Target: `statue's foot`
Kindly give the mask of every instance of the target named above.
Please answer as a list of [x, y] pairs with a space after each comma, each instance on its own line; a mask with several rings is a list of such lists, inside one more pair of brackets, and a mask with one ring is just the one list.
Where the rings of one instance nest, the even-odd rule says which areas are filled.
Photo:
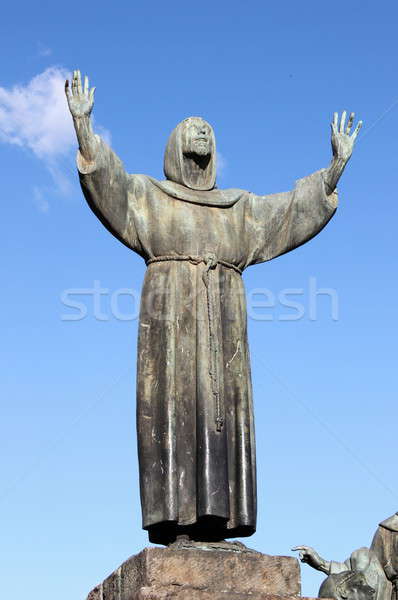
[[168, 545], [168, 548], [177, 550], [186, 549], [186, 550], [193, 549], [200, 549], [209, 551], [214, 550], [232, 552], [257, 552], [254, 550], [250, 549], [242, 543], [238, 541], [214, 540], [199, 540], [190, 538], [189, 535], [179, 535], [176, 540]]
[[192, 541], [187, 533], [183, 535], [177, 535], [175, 540], [167, 544], [168, 549], [169, 548], [176, 549], [181, 549], [185, 547], [188, 547]]

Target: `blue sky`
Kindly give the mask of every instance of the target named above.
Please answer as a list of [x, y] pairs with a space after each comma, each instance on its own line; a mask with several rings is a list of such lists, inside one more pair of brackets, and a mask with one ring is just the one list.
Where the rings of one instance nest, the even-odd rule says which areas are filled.
[[[264, 553], [292, 555], [290, 547], [307, 542], [327, 558], [344, 560], [354, 548], [369, 544], [378, 522], [398, 510], [396, 411], [397, 309], [396, 243], [398, 150], [397, 3], [392, 1], [281, 2], [128, 3], [71, 2], [66, 4], [13, 2], [3, 8], [0, 44], [3, 61], [0, 83], [0, 149], [3, 193], [1, 250], [3, 268], [1, 306], [2, 415], [0, 420], [2, 591], [11, 600], [84, 599], [89, 590], [124, 560], [147, 544], [146, 534], [141, 531], [135, 432], [135, 364], [137, 320], [124, 318], [132, 310], [133, 298], [120, 295], [118, 320], [110, 303], [120, 289], [133, 288], [138, 295], [144, 274], [143, 261], [108, 234], [87, 207], [79, 187], [74, 164], [75, 142], [61, 88], [63, 75], [79, 67], [96, 86], [95, 122], [97, 130], [109, 139], [129, 171], [161, 178], [163, 153], [168, 133], [185, 116], [199, 114], [213, 124], [222, 160], [219, 187], [239, 187], [263, 194], [291, 189], [296, 179], [327, 165], [330, 159], [330, 122], [333, 110], [354, 110], [364, 123], [353, 157], [340, 184], [340, 208], [329, 226], [310, 243], [272, 262], [249, 269], [243, 276], [249, 293], [264, 288], [276, 296], [285, 289], [303, 290], [290, 296], [304, 306], [303, 318], [286, 320], [296, 312], [277, 302], [274, 308], [253, 307], [249, 323], [256, 417], [259, 491], [259, 531], [246, 543]], [[95, 318], [92, 294], [83, 296], [87, 317], [72, 321], [61, 317], [77, 312], [61, 303], [66, 289], [93, 289], [94, 282], [110, 291], [101, 297], [102, 319]], [[316, 596], [322, 576], [303, 566], [303, 595]], [[338, 317], [333, 319], [330, 295], [317, 296], [315, 317], [309, 286], [315, 281], [316, 289], [329, 288], [338, 298]]]

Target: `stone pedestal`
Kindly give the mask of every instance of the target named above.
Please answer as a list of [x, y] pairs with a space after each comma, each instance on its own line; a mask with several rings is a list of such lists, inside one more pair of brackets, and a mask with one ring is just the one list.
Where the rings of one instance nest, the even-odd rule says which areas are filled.
[[207, 547], [195, 547], [189, 548], [171, 547], [165, 548], [151, 547], [130, 558], [90, 593], [87, 600], [289, 600], [300, 595], [300, 571], [298, 561], [293, 557], [273, 556], [266, 555], [246, 549], [235, 550]]

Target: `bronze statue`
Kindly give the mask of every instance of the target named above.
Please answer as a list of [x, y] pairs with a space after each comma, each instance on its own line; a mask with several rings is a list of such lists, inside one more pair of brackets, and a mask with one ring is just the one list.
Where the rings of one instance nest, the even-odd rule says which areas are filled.
[[322, 572], [328, 575], [328, 579], [323, 582], [321, 589], [328, 590], [332, 583], [326, 584], [327, 581], [333, 582], [337, 576], [349, 573], [361, 573], [365, 579], [367, 584], [373, 591], [374, 600], [391, 600], [391, 585], [386, 576], [378, 557], [374, 551], [366, 547], [360, 548], [352, 552], [349, 558], [342, 562], [331, 560], [326, 560], [319, 555], [312, 547], [306, 546], [299, 546], [292, 549], [300, 552], [300, 559], [303, 563], [307, 563], [313, 568]]
[[332, 598], [335, 600], [374, 600], [375, 596], [375, 590], [370, 586], [368, 584], [365, 577], [362, 572], [354, 571], [344, 571], [344, 572], [329, 575], [327, 579], [323, 582], [319, 591], [319, 598]]
[[291, 550], [299, 551], [300, 560], [315, 569], [321, 571], [330, 576], [348, 572], [357, 573], [362, 573], [368, 585], [374, 590], [375, 600], [397, 600], [398, 576], [398, 513], [396, 513], [380, 523], [372, 541], [370, 548], [363, 547], [351, 553], [350, 557], [343, 562], [325, 560], [311, 546], [297, 546]]
[[212, 127], [200, 117], [190, 117], [179, 124], [169, 137], [164, 160], [165, 180], [159, 181], [148, 176], [128, 174], [117, 156], [91, 128], [90, 116], [93, 106], [94, 89], [90, 90], [87, 77], [82, 85], [79, 71], [75, 71], [71, 85], [66, 81], [66, 95], [79, 142], [78, 163], [81, 185], [88, 204], [107, 229], [124, 244], [142, 257], [148, 266], [142, 292], [138, 343], [137, 422], [143, 524], [152, 542], [167, 544], [184, 535], [190, 539], [211, 541], [252, 535], [256, 528], [256, 479], [253, 413], [244, 288], [241, 274], [248, 266], [268, 261], [303, 244], [319, 233], [332, 217], [337, 207], [336, 185], [352, 152], [361, 122], [350, 136], [354, 118], [352, 113], [347, 124], [345, 111], [339, 123], [337, 113], [332, 124], [333, 159], [330, 166], [298, 181], [293, 191], [266, 196], [258, 196], [240, 189], [219, 190], [216, 186], [216, 146]]

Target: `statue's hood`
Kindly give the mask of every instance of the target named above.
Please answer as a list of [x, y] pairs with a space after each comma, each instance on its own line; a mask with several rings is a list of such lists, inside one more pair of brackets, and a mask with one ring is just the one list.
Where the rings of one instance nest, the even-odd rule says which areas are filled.
[[185, 126], [191, 121], [199, 117], [189, 117], [178, 124], [171, 134], [168, 140], [165, 152], [164, 161], [164, 172], [167, 180], [180, 184], [191, 189], [206, 191], [214, 189], [216, 182], [216, 147], [214, 131], [210, 124], [206, 123], [210, 129], [210, 135], [212, 139], [212, 154], [208, 164], [204, 172], [204, 178], [202, 182], [199, 186], [192, 181], [189, 170], [187, 167], [188, 163], [183, 154], [183, 140], [182, 138]]
[[212, 140], [212, 155], [204, 173], [204, 177], [200, 186], [192, 180], [186, 159], [183, 154], [183, 137], [184, 128], [189, 121], [199, 117], [190, 117], [178, 124], [169, 137], [164, 156], [164, 172], [167, 179], [163, 181], [159, 181], [153, 178], [149, 178], [153, 184], [169, 195], [177, 199], [192, 203], [213, 206], [228, 207], [233, 205], [246, 193], [242, 190], [236, 189], [220, 190], [216, 188], [216, 146], [213, 128], [207, 122]]

